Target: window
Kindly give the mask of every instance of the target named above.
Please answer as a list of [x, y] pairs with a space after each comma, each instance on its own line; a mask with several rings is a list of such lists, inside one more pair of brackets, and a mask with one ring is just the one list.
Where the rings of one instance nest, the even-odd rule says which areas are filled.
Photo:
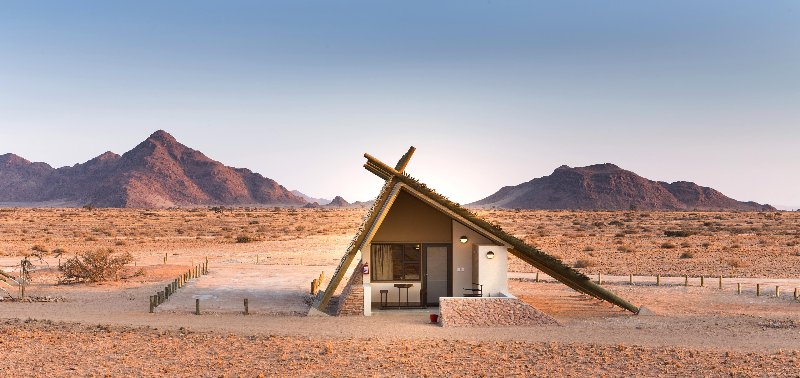
[[373, 244], [371, 253], [372, 271], [371, 279], [374, 281], [419, 281], [421, 278], [421, 249], [419, 244]]

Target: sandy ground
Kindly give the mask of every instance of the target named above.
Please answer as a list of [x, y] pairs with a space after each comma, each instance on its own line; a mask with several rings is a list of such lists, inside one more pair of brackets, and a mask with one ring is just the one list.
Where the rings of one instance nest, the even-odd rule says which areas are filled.
[[[594, 250], [596, 264], [584, 272], [602, 274], [603, 285], [637, 305], [645, 305], [655, 316], [636, 316], [573, 291], [540, 275], [541, 282], [534, 282], [534, 273], [511, 272], [510, 289], [515, 295], [557, 319], [559, 326], [488, 328], [444, 328], [428, 323], [428, 311], [386, 312], [374, 317], [305, 317], [310, 281], [324, 271], [329, 277], [351, 236], [341, 231], [357, 220], [359, 212], [320, 212], [313, 223], [285, 210], [200, 215], [188, 211], [136, 212], [115, 210], [68, 217], [58, 230], [52, 223], [66, 210], [28, 211], [0, 221], [0, 245], [12, 252], [0, 257], [0, 267], [13, 275], [20, 258], [20, 245], [45, 242], [71, 249], [67, 255], [99, 244], [134, 253], [139, 274], [111, 283], [56, 285], [58, 258], [50, 257], [38, 263], [28, 290], [29, 295], [58, 297], [63, 301], [42, 303], [0, 302], [1, 371], [24, 376], [82, 376], [115, 375], [169, 376], [291, 375], [454, 376], [508, 375], [545, 376], [797, 376], [800, 369], [800, 302], [793, 300], [793, 289], [800, 286], [793, 272], [791, 244], [798, 225], [793, 218], [761, 219], [778, 234], [758, 236], [771, 241], [762, 254], [737, 254], [748, 263], [742, 275], [726, 274], [720, 291], [716, 274], [708, 274], [703, 288], [696, 274], [685, 287], [682, 274], [705, 271], [705, 257], [679, 259], [673, 250], [657, 247], [647, 252], [664, 255], [653, 264], [664, 268], [660, 287], [648, 273], [646, 260], [630, 263], [630, 271], [639, 270], [632, 286], [616, 267], [629, 261], [615, 253], [606, 258], [600, 250]], [[210, 274], [192, 281], [150, 315], [147, 298], [179, 274], [208, 257]], [[508, 217], [518, 216], [520, 230], [529, 227], [522, 217], [542, 218], [568, 216], [563, 228], [572, 228], [573, 215], [606, 219], [627, 218], [626, 213], [502, 212]], [[216, 222], [230, 228], [229, 234], [198, 239], [190, 234]], [[232, 236], [268, 225], [264, 238], [248, 243], [236, 243]], [[665, 213], [643, 217], [669, 223], [689, 213]], [[107, 225], [96, 241], [87, 241], [80, 229], [92, 235], [99, 222]], [[20, 231], [46, 228], [53, 233], [45, 238]], [[272, 228], [289, 228], [286, 235], [271, 239]], [[577, 255], [589, 253], [571, 245], [558, 247]], [[193, 315], [195, 298], [200, 298], [203, 315]], [[242, 299], [249, 298], [251, 315], [243, 315]], [[773, 256], [779, 264], [762, 266], [764, 256]], [[136, 232], [127, 242], [117, 245], [121, 235]], [[139, 243], [140, 233], [160, 239]], [[747, 249], [744, 244], [725, 252], [735, 254]], [[762, 296], [755, 296], [756, 283], [762, 284]], [[774, 285], [781, 285], [781, 297], [775, 298]], [[129, 231], [126, 221], [144, 228]], [[610, 246], [621, 238], [606, 235]], [[182, 234], [173, 231], [188, 223]], [[774, 276], [762, 275], [774, 271], [784, 272]], [[742, 284], [742, 294], [737, 294], [737, 283]], [[737, 213], [722, 213], [735, 219]]]

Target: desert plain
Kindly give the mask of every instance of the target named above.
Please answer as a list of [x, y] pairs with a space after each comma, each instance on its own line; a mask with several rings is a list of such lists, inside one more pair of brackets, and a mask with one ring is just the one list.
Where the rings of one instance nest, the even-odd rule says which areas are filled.
[[[369, 317], [308, 317], [309, 283], [323, 272], [330, 277], [366, 210], [356, 209], [239, 208], [216, 212], [205, 208], [158, 210], [124, 209], [0, 209], [0, 269], [12, 275], [18, 274], [20, 260], [34, 251], [47, 257], [31, 260], [34, 266], [26, 292], [34, 301], [10, 300], [18, 294], [14, 285], [0, 284], [5, 300], [0, 303], [0, 372], [20, 376], [659, 376], [800, 376], [800, 304], [793, 295], [800, 286], [800, 212], [701, 212], [480, 210], [478, 214], [590, 276], [632, 303], [647, 307], [652, 315], [636, 315], [577, 293], [543, 275], [518, 260], [510, 261], [510, 292], [557, 320], [559, 325], [523, 327], [445, 328], [429, 323], [428, 311], [388, 312]], [[78, 253], [102, 248], [131, 253], [134, 259], [115, 282], [60, 284], [59, 264]], [[210, 273], [192, 280], [152, 313], [148, 313], [149, 296], [207, 257]], [[201, 299], [201, 315], [195, 315], [195, 299]], [[249, 315], [242, 314], [244, 298], [249, 300]]]

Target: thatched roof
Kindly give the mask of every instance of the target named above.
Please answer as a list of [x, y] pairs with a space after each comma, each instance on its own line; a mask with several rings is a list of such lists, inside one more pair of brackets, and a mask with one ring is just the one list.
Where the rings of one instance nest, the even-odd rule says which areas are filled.
[[392, 168], [368, 154], [363, 155], [368, 159], [364, 168], [387, 181], [372, 207], [366, 215], [363, 222], [330, 282], [327, 289], [318, 296], [314, 306], [320, 309], [324, 309], [343, 277], [347, 266], [349, 266], [356, 253], [368, 244], [400, 190], [403, 190], [454, 218], [468, 227], [492, 240], [509, 246], [509, 252], [557, 280], [578, 291], [609, 302], [634, 313], [638, 312], [638, 308], [595, 283], [583, 274], [571, 268], [558, 259], [528, 244], [506, 232], [499, 226], [483, 219], [471, 211], [450, 200], [404, 172], [405, 167], [416, 149], [412, 148], [401, 158], [396, 167]]

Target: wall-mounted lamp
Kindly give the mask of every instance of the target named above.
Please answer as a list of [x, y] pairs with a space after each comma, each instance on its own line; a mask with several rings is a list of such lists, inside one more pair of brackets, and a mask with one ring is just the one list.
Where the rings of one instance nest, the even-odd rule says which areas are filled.
[[468, 239], [469, 238], [465, 235], [463, 236], [461, 236], [459, 240], [460, 240], [461, 243], [467, 243]]
[[495, 253], [492, 251], [488, 251], [486, 254], [487, 259], [493, 259], [495, 257]]

